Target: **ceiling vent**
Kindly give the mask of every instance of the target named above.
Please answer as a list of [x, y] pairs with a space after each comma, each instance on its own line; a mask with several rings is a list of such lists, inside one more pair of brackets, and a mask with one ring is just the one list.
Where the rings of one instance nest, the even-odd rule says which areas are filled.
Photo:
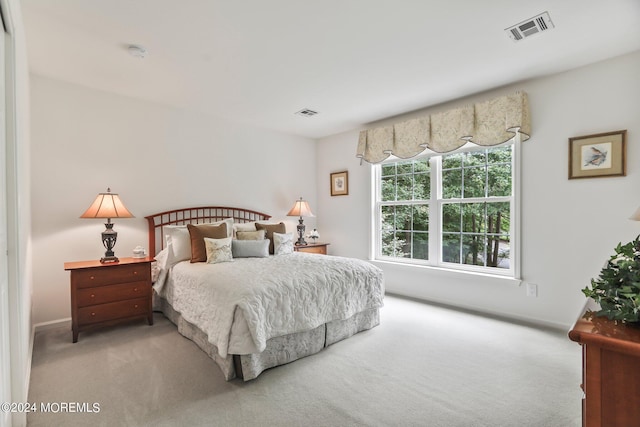
[[547, 11], [534, 17], [506, 29], [505, 30], [508, 34], [510, 38], [517, 42], [534, 35], [548, 30], [554, 28], [554, 25]]
[[299, 111], [294, 114], [305, 117], [311, 117], [318, 114], [318, 112], [310, 109], [303, 109]]

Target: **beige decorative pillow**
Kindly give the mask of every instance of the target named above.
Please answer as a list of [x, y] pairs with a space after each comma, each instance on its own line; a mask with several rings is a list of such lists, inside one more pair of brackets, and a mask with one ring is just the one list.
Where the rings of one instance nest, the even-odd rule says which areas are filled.
[[281, 222], [277, 224], [272, 224], [256, 223], [256, 230], [266, 230], [266, 238], [270, 240], [269, 253], [274, 254], [273, 234], [274, 232], [283, 234], [286, 233], [286, 228], [285, 223]]
[[204, 238], [207, 258], [206, 257], [206, 262], [210, 264], [233, 261], [232, 252], [232, 238], [230, 237], [220, 239]]
[[234, 223], [233, 226], [233, 232], [235, 233], [239, 231], [256, 231], [256, 229], [255, 222], [249, 222], [247, 223]]
[[236, 238], [239, 240], [264, 240], [266, 235], [266, 231], [264, 230], [260, 230], [258, 231], [237, 231], [236, 234]]
[[187, 227], [189, 231], [191, 242], [191, 263], [202, 262], [207, 262], [207, 256], [204, 238], [220, 239], [227, 238], [227, 232], [226, 223], [221, 223], [223, 224], [215, 225], [206, 224], [196, 225], [188, 224]]

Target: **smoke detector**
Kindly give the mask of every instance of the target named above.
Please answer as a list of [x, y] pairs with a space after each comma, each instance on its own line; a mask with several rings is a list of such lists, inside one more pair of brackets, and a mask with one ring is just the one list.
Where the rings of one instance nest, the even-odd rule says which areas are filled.
[[138, 45], [128, 45], [128, 53], [134, 57], [142, 59], [146, 57], [147, 53], [147, 49], [143, 47]]
[[549, 16], [548, 12], [543, 12], [543, 13], [505, 29], [510, 38], [517, 42], [555, 27]]
[[310, 109], [303, 109], [299, 111], [294, 114], [305, 117], [311, 117], [317, 114], [318, 114], [318, 112]]

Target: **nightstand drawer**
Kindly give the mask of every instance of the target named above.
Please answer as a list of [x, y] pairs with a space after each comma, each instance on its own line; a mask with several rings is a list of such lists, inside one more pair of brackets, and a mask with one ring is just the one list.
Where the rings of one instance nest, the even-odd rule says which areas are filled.
[[327, 247], [330, 243], [312, 243], [305, 245], [298, 245], [294, 246], [294, 250], [298, 252], [311, 253], [318, 254], [327, 255]]
[[148, 298], [140, 298], [136, 299], [110, 303], [94, 306], [78, 308], [78, 319], [81, 324], [87, 324], [96, 323], [104, 321], [140, 315], [147, 315], [150, 302]]
[[86, 288], [104, 285], [150, 280], [150, 270], [148, 265], [142, 264], [136, 264], [109, 266], [102, 269], [89, 269], [77, 270], [72, 272], [72, 279], [76, 284], [78, 288]]
[[145, 297], [149, 294], [149, 290], [150, 286], [149, 282], [143, 281], [135, 282], [81, 289], [77, 291], [77, 301], [78, 307], [82, 307], [130, 299]]

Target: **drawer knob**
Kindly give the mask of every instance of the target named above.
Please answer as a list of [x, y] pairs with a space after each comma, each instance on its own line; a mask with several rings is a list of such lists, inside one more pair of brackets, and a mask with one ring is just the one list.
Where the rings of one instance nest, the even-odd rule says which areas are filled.
[[91, 294], [90, 296], [91, 298], [95, 298], [95, 294]]
[[96, 314], [97, 313], [93, 312], [92, 311], [91, 316], [95, 316]]
[[136, 271], [134, 271], [133, 274], [136, 275], [139, 273]]
[[90, 280], [94, 280], [95, 277], [94, 276], [90, 276]]
[[138, 290], [137, 286], [135, 289], [134, 287], [134, 291], [137, 292]]
[[134, 308], [138, 308], [138, 304], [136, 304], [135, 303]]

